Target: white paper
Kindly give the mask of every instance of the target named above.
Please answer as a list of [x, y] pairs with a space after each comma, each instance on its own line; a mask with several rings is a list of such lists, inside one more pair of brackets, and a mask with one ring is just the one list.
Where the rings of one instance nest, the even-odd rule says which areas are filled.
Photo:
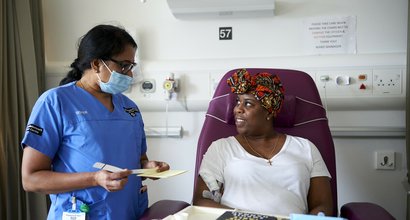
[[308, 55], [331, 54], [356, 54], [356, 16], [333, 16], [331, 17], [318, 17], [310, 18], [306, 19], [303, 23], [303, 30], [305, 53]]

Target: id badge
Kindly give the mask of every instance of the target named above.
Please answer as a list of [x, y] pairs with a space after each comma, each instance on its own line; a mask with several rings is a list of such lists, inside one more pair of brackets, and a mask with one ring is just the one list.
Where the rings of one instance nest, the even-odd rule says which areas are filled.
[[86, 218], [86, 213], [82, 212], [69, 212], [65, 211], [67, 212], [63, 212], [62, 220], [85, 220]]

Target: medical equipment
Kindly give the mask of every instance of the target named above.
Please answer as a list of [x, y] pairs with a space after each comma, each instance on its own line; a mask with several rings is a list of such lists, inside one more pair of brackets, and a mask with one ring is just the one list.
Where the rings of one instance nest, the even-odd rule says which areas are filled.
[[168, 77], [165, 80], [163, 84], [163, 86], [165, 94], [165, 100], [171, 100], [172, 98], [176, 98], [176, 93], [178, 89], [178, 82], [174, 77], [174, 73], [170, 73]]

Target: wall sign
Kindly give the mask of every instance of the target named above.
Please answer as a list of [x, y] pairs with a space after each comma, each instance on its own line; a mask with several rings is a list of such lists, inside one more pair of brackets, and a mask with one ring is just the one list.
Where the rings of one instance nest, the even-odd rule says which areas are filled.
[[310, 55], [323, 54], [356, 54], [356, 16], [342, 16], [338, 17], [336, 16], [334, 17], [318, 17], [306, 19], [304, 22], [303, 31], [304, 29], [304, 44], [306, 53]]
[[232, 40], [232, 27], [220, 27], [219, 30], [219, 40]]

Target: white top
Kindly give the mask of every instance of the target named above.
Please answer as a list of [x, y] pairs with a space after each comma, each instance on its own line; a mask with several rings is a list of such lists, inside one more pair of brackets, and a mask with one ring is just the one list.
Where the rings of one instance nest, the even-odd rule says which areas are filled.
[[307, 198], [311, 177], [325, 176], [330, 177], [330, 174], [318, 150], [314, 144], [308, 140], [303, 138], [287, 135], [285, 143], [280, 152], [272, 157], [270, 166], [266, 159], [254, 156], [247, 152], [234, 137], [223, 138], [213, 142], [204, 156], [199, 172], [200, 176], [205, 176], [208, 181], [213, 178], [224, 184], [224, 192], [221, 200], [221, 204], [237, 209], [267, 214], [280, 215], [288, 215], [292, 213], [307, 213], [308, 209]]

